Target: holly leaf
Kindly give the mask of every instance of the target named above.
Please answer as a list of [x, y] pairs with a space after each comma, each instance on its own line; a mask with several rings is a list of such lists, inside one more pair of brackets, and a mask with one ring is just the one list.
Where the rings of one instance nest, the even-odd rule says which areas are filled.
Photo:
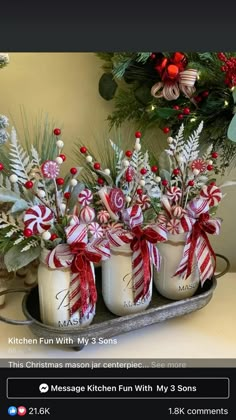
[[171, 108], [157, 108], [154, 112], [156, 116], [157, 116], [163, 119], [167, 119], [177, 114], [178, 111], [175, 110]]

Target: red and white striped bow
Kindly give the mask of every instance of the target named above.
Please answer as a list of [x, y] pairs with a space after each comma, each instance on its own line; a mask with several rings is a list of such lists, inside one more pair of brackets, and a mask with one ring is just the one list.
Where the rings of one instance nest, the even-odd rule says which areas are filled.
[[148, 292], [151, 279], [151, 264], [154, 264], [158, 271], [160, 267], [160, 255], [155, 245], [157, 242], [161, 242], [167, 240], [166, 230], [162, 226], [150, 225], [143, 229], [141, 228], [142, 218], [140, 215], [140, 207], [135, 204], [126, 214], [126, 222], [129, 216], [129, 223], [130, 229], [129, 231], [122, 229], [116, 229], [108, 230], [106, 233], [109, 244], [114, 247], [119, 247], [126, 244], [130, 244], [130, 247], [133, 252], [132, 257], [132, 275], [134, 295], [134, 300], [135, 304], [139, 299], [144, 299]]
[[155, 98], [159, 98], [164, 97], [167, 101], [177, 100], [181, 92], [188, 98], [190, 98], [196, 90], [194, 86], [197, 78], [197, 70], [193, 69], [188, 69], [179, 73], [178, 80], [173, 80], [175, 81], [170, 80], [162, 81], [155, 84], [151, 89], [151, 93]]
[[70, 317], [77, 311], [79, 311], [82, 317], [87, 316], [95, 310], [95, 304], [97, 300], [97, 294], [92, 263], [98, 263], [103, 259], [109, 258], [110, 254], [108, 243], [106, 239], [99, 238], [88, 244], [87, 235], [87, 229], [85, 225], [77, 224], [66, 228], [67, 244], [58, 244], [48, 255], [45, 262], [51, 269], [64, 268], [71, 268], [71, 277], [69, 291]]
[[186, 243], [184, 247], [183, 256], [181, 261], [174, 276], [180, 275], [185, 278], [188, 278], [192, 271], [194, 258], [195, 256], [201, 282], [202, 286], [204, 284], [205, 280], [211, 278], [215, 271], [216, 261], [216, 257], [209, 240], [207, 234], [212, 234], [216, 235], [219, 234], [221, 225], [221, 219], [217, 218], [210, 218], [209, 212], [209, 206], [206, 200], [194, 198], [188, 205], [186, 209], [187, 213], [181, 220], [181, 224], [183, 228], [183, 231], [188, 232], [187, 234]]

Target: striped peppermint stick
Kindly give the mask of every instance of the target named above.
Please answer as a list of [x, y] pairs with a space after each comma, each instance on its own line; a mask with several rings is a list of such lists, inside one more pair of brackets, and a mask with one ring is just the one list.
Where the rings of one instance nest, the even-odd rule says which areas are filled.
[[71, 226], [70, 226], [65, 229], [66, 234], [67, 238], [67, 243], [69, 244], [73, 244], [77, 242], [83, 242], [87, 243], [88, 241], [87, 232], [87, 228], [85, 224], [76, 224]]

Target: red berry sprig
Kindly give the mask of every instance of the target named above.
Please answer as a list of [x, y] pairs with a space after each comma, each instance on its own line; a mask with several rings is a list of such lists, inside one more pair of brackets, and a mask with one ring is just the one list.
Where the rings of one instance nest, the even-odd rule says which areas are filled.
[[1, 162], [0, 165], [0, 171], [4, 170], [4, 166]]
[[128, 150], [125, 152], [125, 154], [128, 158], [132, 157], [132, 153], [133, 155], [132, 151]]
[[67, 200], [69, 200], [71, 195], [71, 193], [69, 192], [65, 192], [64, 194], [64, 198]]
[[151, 170], [154, 174], [155, 173], [158, 171], [158, 167], [155, 165], [154, 164], [151, 168]]
[[103, 185], [104, 184], [104, 180], [102, 178], [98, 178], [97, 181], [97, 182], [99, 185]]
[[147, 173], [147, 169], [145, 168], [141, 168], [140, 172], [143, 176], [144, 175]]
[[180, 174], [180, 169], [179, 168], [175, 168], [173, 171], [173, 175], [177, 176], [178, 175]]
[[26, 189], [32, 189], [34, 185], [32, 181], [27, 181], [27, 183], [26, 181], [24, 185]]
[[62, 185], [64, 184], [64, 179], [62, 178], [57, 178], [56, 181], [57, 185], [61, 186]]
[[225, 79], [224, 81], [226, 85], [230, 88], [236, 86], [236, 57], [233, 57], [227, 58], [224, 53], [220, 52], [219, 54], [218, 52], [218, 58], [225, 64], [221, 67], [221, 71], [224, 72], [225, 72]]
[[86, 154], [87, 150], [88, 149], [84, 146], [83, 145], [80, 149], [80, 151], [82, 154]]
[[163, 181], [161, 182], [164, 187], [166, 187], [168, 185], [168, 181], [164, 179], [165, 180], [161, 180]]
[[138, 132], [135, 132], [135, 138], [141, 138], [142, 135], [140, 131], [136, 131]]
[[167, 127], [163, 127], [162, 131], [166, 134], [168, 134], [170, 132], [170, 128], [166, 126]]
[[188, 183], [188, 186], [193, 187], [195, 183], [194, 180], [190, 180]]
[[33, 235], [33, 231], [31, 229], [27, 228], [25, 228], [23, 232], [23, 235], [26, 237], [31, 237]]
[[95, 170], [100, 170], [101, 166], [100, 163], [96, 162], [95, 161], [94, 165], [93, 165]]
[[58, 235], [56, 233], [52, 233], [51, 236], [50, 240], [53, 241], [58, 238]]
[[55, 128], [53, 131], [54, 135], [59, 136], [61, 134], [61, 130], [59, 128]]
[[59, 156], [63, 161], [63, 163], [66, 159], [66, 156], [64, 154], [60, 154]]
[[73, 166], [70, 170], [70, 172], [72, 175], [76, 175], [77, 173], [77, 169], [74, 167]]

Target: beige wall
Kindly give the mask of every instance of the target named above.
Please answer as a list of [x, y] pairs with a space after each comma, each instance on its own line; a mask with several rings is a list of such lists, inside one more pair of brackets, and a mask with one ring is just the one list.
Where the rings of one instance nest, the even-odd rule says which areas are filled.
[[[11, 53], [10, 58], [10, 64], [0, 71], [0, 113], [7, 115], [11, 114], [16, 122], [20, 124], [19, 106], [23, 105], [28, 113], [34, 117], [41, 111], [46, 112], [61, 125], [63, 125], [63, 139], [65, 143], [65, 153], [71, 154], [71, 145], [75, 139], [80, 138], [89, 145], [93, 143], [95, 138], [98, 138], [108, 132], [108, 126], [106, 120], [107, 116], [112, 109], [112, 103], [104, 100], [98, 95], [98, 81], [102, 72], [100, 60], [92, 53]], [[228, 257], [231, 263], [231, 270], [236, 272], [236, 243], [235, 222], [236, 200], [236, 186], [224, 189], [227, 194], [220, 207], [218, 214], [223, 220], [221, 235], [210, 239], [215, 251]], [[230, 174], [221, 181], [228, 179], [236, 179], [236, 170], [232, 170]], [[158, 131], [155, 135], [160, 142], [163, 137]]]

